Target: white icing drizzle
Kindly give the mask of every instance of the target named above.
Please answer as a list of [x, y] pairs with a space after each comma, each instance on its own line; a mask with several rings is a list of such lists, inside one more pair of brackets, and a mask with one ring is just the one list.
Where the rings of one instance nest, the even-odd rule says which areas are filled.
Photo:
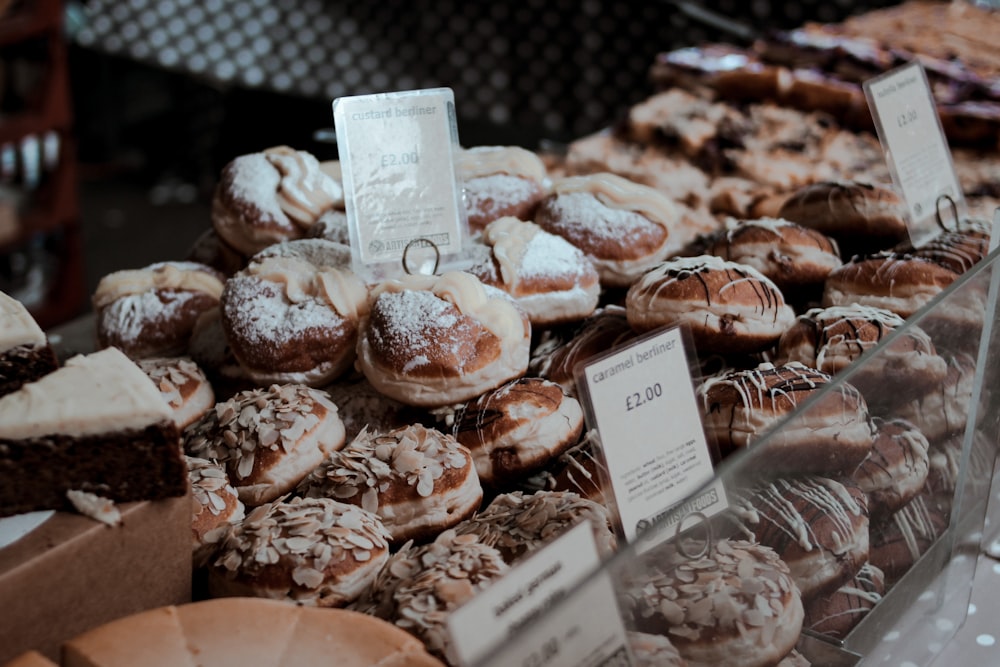
[[706, 411], [710, 408], [711, 394], [716, 387], [729, 386], [735, 390], [743, 407], [749, 409], [765, 406], [769, 402], [772, 409], [778, 409], [777, 402], [780, 397], [796, 406], [803, 392], [807, 397], [813, 390], [826, 383], [831, 379], [829, 375], [808, 367], [798, 362], [790, 362], [782, 366], [776, 367], [772, 364], [764, 362], [755, 369], [729, 372], [725, 374], [706, 378], [698, 388]]
[[668, 230], [677, 225], [680, 215], [676, 206], [670, 198], [651, 187], [634, 182], [611, 173], [602, 172], [581, 176], [573, 176], [556, 180], [553, 184], [553, 191], [557, 194], [585, 193], [593, 195], [604, 205], [614, 209], [637, 212]]

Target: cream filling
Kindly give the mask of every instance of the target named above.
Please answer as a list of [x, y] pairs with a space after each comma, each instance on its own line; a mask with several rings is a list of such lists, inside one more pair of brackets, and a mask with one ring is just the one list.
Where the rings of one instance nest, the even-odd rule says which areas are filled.
[[592, 314], [598, 305], [600, 293], [600, 284], [596, 282], [588, 287], [576, 287], [566, 290], [527, 295], [516, 297], [517, 303], [527, 314], [533, 325], [544, 325], [578, 319], [582, 319]]
[[502, 282], [509, 287], [517, 286], [518, 281], [518, 273], [531, 240], [541, 231], [540, 227], [530, 222], [523, 222], [511, 216], [507, 216], [496, 220], [490, 223], [483, 232], [483, 241], [490, 246], [499, 266]]
[[343, 204], [343, 192], [338, 182], [329, 177], [321, 168], [317, 159], [307, 152], [295, 150], [285, 146], [266, 149], [264, 155], [270, 164], [278, 171], [281, 176], [276, 195], [277, 201], [282, 211], [300, 227], [307, 227], [314, 223], [323, 213], [335, 206]]
[[101, 310], [120, 298], [156, 290], [178, 290], [204, 293], [218, 300], [221, 296], [223, 289], [223, 282], [207, 271], [188, 267], [181, 263], [167, 262], [142, 269], [118, 271], [106, 276], [100, 281], [93, 298], [94, 309]]
[[143, 371], [116, 348], [109, 348], [92, 354], [73, 357], [61, 368], [0, 399], [0, 439], [29, 439], [56, 434], [84, 436], [142, 428], [174, 419], [172, 413], [159, 390]]
[[7, 350], [24, 345], [45, 345], [47, 340], [42, 330], [23, 304], [19, 301], [0, 291], [0, 350]]
[[546, 178], [546, 170], [543, 162], [536, 154], [516, 146], [481, 146], [463, 150], [459, 153], [457, 162], [460, 176], [467, 180], [497, 174], [505, 174], [522, 177], [541, 183]]
[[362, 280], [349, 270], [331, 267], [318, 268], [305, 259], [295, 256], [267, 256], [260, 261], [252, 264], [245, 270], [247, 274], [284, 286], [285, 295], [291, 303], [298, 303], [312, 299], [318, 299], [328, 304], [342, 317], [356, 322], [361, 315], [367, 313], [368, 299], [367, 288]]
[[558, 194], [585, 193], [592, 194], [604, 205], [614, 209], [638, 212], [669, 231], [678, 225], [680, 212], [671, 199], [654, 188], [639, 184], [611, 173], [604, 172], [580, 176], [573, 176], [557, 180], [553, 184], [553, 191]]

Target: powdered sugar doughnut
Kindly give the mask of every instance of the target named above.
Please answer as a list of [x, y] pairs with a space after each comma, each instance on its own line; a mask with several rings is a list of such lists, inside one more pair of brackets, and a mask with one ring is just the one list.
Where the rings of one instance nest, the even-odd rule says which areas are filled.
[[610, 287], [627, 287], [648, 269], [680, 249], [682, 244], [673, 238], [673, 230], [679, 226], [681, 214], [671, 199], [654, 189], [609, 173], [599, 173], [583, 176], [568, 177], [554, 182], [553, 193], [540, 202], [534, 221], [545, 230], [562, 237], [583, 251], [593, 262], [598, 271], [603, 285]]
[[532, 222], [524, 222], [512, 217], [505, 217], [493, 221], [483, 230], [482, 239], [489, 250], [469, 271], [485, 284], [494, 286], [510, 294], [527, 314], [533, 326], [548, 326], [581, 319], [593, 313], [597, 305], [600, 292], [600, 281], [596, 270], [583, 252], [562, 238], [546, 232]]
[[629, 289], [626, 299], [626, 310], [629, 323], [635, 331], [644, 332], [663, 326], [687, 323], [691, 329], [692, 337], [700, 351], [722, 353], [743, 353], [761, 351], [773, 345], [794, 320], [794, 313], [775, 284], [755, 269], [746, 265], [726, 261], [718, 257], [704, 256], [667, 260], [646, 273]]
[[536, 154], [517, 146], [478, 146], [460, 151], [458, 158], [458, 172], [463, 180], [464, 202], [470, 228], [474, 231], [481, 231], [492, 221], [505, 216], [511, 216], [525, 220], [531, 220], [538, 203], [546, 193], [546, 167]]
[[526, 316], [506, 293], [484, 285], [470, 273], [448, 272], [439, 277], [414, 275], [381, 283], [372, 292], [371, 310], [358, 341], [358, 365], [373, 386], [382, 393], [405, 404], [426, 407], [442, 406], [468, 400], [523, 374], [528, 364], [531, 328]]
[[185, 353], [196, 321], [201, 313], [218, 305], [223, 289], [223, 275], [209, 266], [192, 262], [159, 262], [140, 269], [119, 271], [101, 278], [93, 297], [93, 303], [97, 316], [97, 335], [99, 347], [116, 346], [132, 358], [156, 356], [175, 356]]
[[259, 383], [292, 382], [320, 386], [329, 382], [353, 364], [360, 319], [367, 311], [367, 289], [363, 281], [342, 265], [342, 259], [349, 251], [339, 244], [312, 238], [273, 246], [253, 258], [247, 268], [228, 280], [221, 298], [221, 322], [233, 354], [250, 378]]
[[274, 243], [306, 236], [309, 229], [323, 213], [343, 203], [343, 192], [340, 184], [322, 171], [316, 158], [309, 153], [282, 146], [238, 157], [224, 167], [212, 201], [212, 221], [214, 229], [224, 241], [247, 257]]

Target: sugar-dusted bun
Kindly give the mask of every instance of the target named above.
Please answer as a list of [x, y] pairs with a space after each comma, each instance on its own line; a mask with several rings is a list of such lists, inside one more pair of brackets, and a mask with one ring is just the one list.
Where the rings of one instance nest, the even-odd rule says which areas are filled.
[[546, 168], [542, 160], [532, 152], [516, 146], [478, 146], [461, 151], [458, 156], [458, 173], [463, 180], [464, 202], [470, 228], [474, 231], [481, 231], [492, 221], [505, 216], [512, 216], [524, 220], [531, 219], [539, 202], [546, 195]]
[[906, 238], [905, 207], [899, 196], [893, 191], [885, 187], [852, 181], [814, 183], [798, 190], [784, 202], [779, 211], [779, 217], [793, 221], [837, 239], [845, 251], [875, 251], [890, 247]]
[[662, 635], [628, 631], [627, 636], [630, 648], [635, 661], [635, 667], [690, 667], [667, 636]]
[[724, 260], [718, 257], [704, 255], [696, 257], [679, 258], [663, 262], [643, 275], [629, 290], [626, 300], [628, 322], [636, 331], [645, 332], [659, 327], [684, 323], [690, 326], [693, 339], [700, 351], [722, 353], [743, 353], [761, 351], [773, 345], [794, 319], [794, 313], [774, 283], [752, 267]]
[[609, 287], [627, 287], [645, 271], [681, 248], [671, 234], [680, 222], [680, 211], [670, 198], [654, 189], [609, 173], [598, 173], [582, 176], [572, 176], [553, 182], [553, 193], [540, 203], [534, 221], [546, 231], [561, 236], [580, 249], [592, 260], [600, 275], [602, 284]]
[[320, 216], [310, 228], [308, 234], [308, 238], [317, 238], [341, 244], [350, 247], [350, 236], [348, 219], [345, 211], [332, 209]]
[[782, 478], [739, 494], [734, 510], [743, 530], [756, 541], [775, 550], [788, 567], [804, 600], [835, 590], [851, 579], [869, 558], [869, 518], [866, 495], [855, 485], [817, 476], [805, 476], [796, 478]]
[[192, 514], [193, 558], [195, 567], [202, 567], [208, 564], [213, 557], [218, 546], [231, 526], [245, 518], [245, 508], [236, 491], [229, 483], [225, 469], [222, 465], [209, 460], [192, 457], [186, 457], [188, 476], [192, 494]]
[[230, 481], [237, 490], [241, 501], [252, 506], [271, 501], [290, 491], [332, 451], [344, 446], [345, 432], [336, 407], [322, 392], [300, 385], [274, 385], [269, 388], [239, 392], [232, 399], [219, 403], [184, 431], [184, 448], [189, 455], [217, 461], [225, 465]]
[[868, 455], [874, 436], [865, 400], [853, 386], [842, 383], [793, 419], [783, 423], [780, 429], [772, 432], [773, 427], [790, 415], [806, 400], [824, 388], [831, 380], [829, 375], [794, 362], [781, 366], [765, 363], [752, 370], [735, 371], [706, 379], [697, 389], [706, 435], [717, 444], [723, 454], [752, 445], [766, 433], [770, 435], [756, 453], [754, 459], [764, 475], [779, 472], [831, 472], [852, 470]]
[[599, 553], [604, 558], [611, 557], [617, 548], [617, 541], [611, 527], [611, 516], [605, 506], [570, 492], [540, 491], [527, 495], [520, 491], [498, 495], [483, 511], [456, 527], [458, 534], [474, 534], [479, 536], [480, 541], [499, 550], [507, 563], [511, 564], [536, 551], [582, 521], [590, 521]]
[[325, 498], [292, 498], [262, 505], [252, 511], [226, 535], [209, 570], [208, 590], [213, 597], [234, 596], [250, 596], [287, 600], [310, 606], [344, 606], [360, 596], [371, 584], [379, 570], [389, 558], [389, 535], [377, 516], [356, 506]]
[[211, 384], [203, 372], [193, 360], [180, 357], [155, 357], [138, 360], [138, 365], [150, 378], [158, 388], [173, 412], [174, 420], [181, 431], [198, 418], [215, 404], [215, 395]]
[[959, 276], [955, 272], [931, 260], [915, 256], [890, 252], [885, 252], [862, 257], [856, 257], [831, 273], [827, 278], [822, 301], [824, 306], [843, 306], [854, 304], [883, 308], [896, 313], [904, 318], [908, 318], [951, 284]]
[[350, 367], [354, 360], [359, 323], [368, 308], [367, 289], [363, 281], [346, 267], [351, 253], [346, 246], [319, 239], [308, 239], [277, 245], [256, 255], [245, 269], [227, 281], [221, 297], [221, 322], [233, 354], [250, 378], [260, 384], [291, 382], [320, 386], [329, 382]]
[[901, 419], [883, 420], [876, 417], [873, 422], [877, 430], [870, 455], [851, 473], [851, 479], [868, 495], [870, 515], [874, 518], [880, 518], [896, 512], [912, 500], [924, 487], [929, 471], [929, 445], [927, 439], [913, 424]]
[[453, 432], [457, 440], [471, 451], [480, 478], [486, 485], [497, 486], [518, 479], [539, 469], [578, 441], [584, 426], [583, 410], [576, 399], [566, 396], [558, 384], [538, 378], [520, 378], [487, 393], [462, 407], [456, 416]]
[[118, 271], [101, 278], [92, 299], [96, 314], [98, 347], [115, 346], [132, 358], [159, 356], [173, 356], [185, 353], [196, 321], [201, 313], [218, 305], [223, 289], [223, 275], [209, 266], [192, 262], [159, 262], [140, 269]]
[[724, 259], [753, 267], [773, 281], [782, 291], [823, 284], [827, 275], [842, 264], [836, 242], [820, 232], [786, 220], [771, 218], [753, 220], [730, 221], [725, 230], [718, 235], [708, 250], [708, 254], [716, 255]]
[[627, 583], [623, 595], [626, 611], [631, 614], [633, 628], [642, 632], [667, 635], [689, 665], [711, 665], [721, 667], [765, 667], [775, 664], [792, 650], [800, 634], [803, 618], [803, 608], [799, 593], [787, 567], [771, 548], [742, 541], [719, 539], [707, 555], [691, 560], [670, 545], [647, 553], [632, 582]]
[[373, 290], [371, 310], [358, 341], [358, 365], [373, 386], [383, 394], [408, 405], [435, 407], [466, 401], [523, 374], [528, 364], [531, 328], [526, 316], [505, 293], [484, 285], [470, 273], [449, 272], [439, 276], [408, 276], [402, 279], [383, 282]]
[[357, 505], [379, 516], [396, 545], [411, 539], [425, 540], [469, 517], [479, 507], [483, 493], [470, 453], [451, 436], [416, 424], [381, 434], [363, 431], [343, 449], [333, 452], [299, 484], [298, 492], [307, 497], [327, 497]]
[[805, 613], [804, 628], [818, 634], [843, 640], [850, 632], [881, 600], [886, 591], [884, 572], [873, 565], [865, 563], [854, 578], [829, 595], [818, 596], [805, 603]]
[[283, 146], [237, 157], [223, 168], [212, 202], [212, 225], [222, 240], [248, 257], [274, 243], [303, 237], [323, 213], [343, 203], [343, 191], [340, 184], [322, 171], [316, 158], [309, 153]]
[[469, 271], [485, 284], [494, 286], [510, 294], [527, 314], [533, 326], [549, 326], [582, 319], [592, 314], [597, 305], [600, 291], [600, 282], [596, 269], [583, 252], [561, 237], [543, 230], [533, 223], [522, 221], [512, 217], [505, 217], [492, 221], [483, 232], [482, 239], [488, 250]]

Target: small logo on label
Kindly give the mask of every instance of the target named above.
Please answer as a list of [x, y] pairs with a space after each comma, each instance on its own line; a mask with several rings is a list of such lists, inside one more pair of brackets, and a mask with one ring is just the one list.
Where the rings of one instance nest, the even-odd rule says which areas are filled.
[[372, 240], [369, 244], [368, 248], [370, 253], [377, 254], [383, 252], [384, 248], [384, 242], [377, 240]]

